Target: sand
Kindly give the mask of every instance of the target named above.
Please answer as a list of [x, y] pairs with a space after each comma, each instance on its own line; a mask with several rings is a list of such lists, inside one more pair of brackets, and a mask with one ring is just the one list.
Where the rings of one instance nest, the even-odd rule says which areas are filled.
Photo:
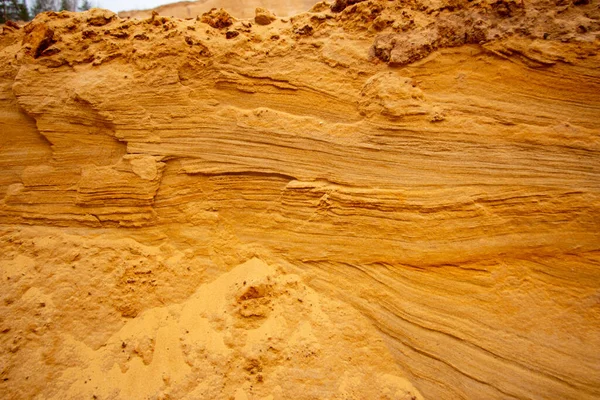
[[597, 399], [600, 395], [600, 228], [600, 55], [598, 2], [438, 1], [372, 1], [322, 3], [284, 18], [278, 8], [244, 16], [220, 8], [186, 19], [162, 15], [125, 19], [105, 10], [41, 14], [28, 24], [0, 27], [0, 398], [197, 399]]

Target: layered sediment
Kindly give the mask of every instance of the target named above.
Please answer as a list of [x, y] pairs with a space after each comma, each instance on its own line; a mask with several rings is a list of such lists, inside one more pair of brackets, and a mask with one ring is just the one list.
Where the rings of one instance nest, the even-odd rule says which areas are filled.
[[596, 2], [400, 1], [325, 1], [291, 18], [239, 19], [220, 9], [186, 20], [155, 15], [144, 19], [122, 19], [106, 10], [41, 14], [24, 27], [4, 26], [0, 38], [0, 394], [5, 398], [119, 398], [352, 399], [594, 399], [600, 396], [600, 218], [600, 21], [600, 10]]

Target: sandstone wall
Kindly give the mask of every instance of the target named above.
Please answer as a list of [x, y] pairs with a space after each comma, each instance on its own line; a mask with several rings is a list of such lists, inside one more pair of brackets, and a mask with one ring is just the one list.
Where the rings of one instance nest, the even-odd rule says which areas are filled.
[[[0, 393], [5, 398], [88, 396], [127, 398], [153, 395], [196, 398], [340, 398], [517, 399], [594, 399], [600, 397], [600, 218], [600, 127], [599, 10], [596, 2], [409, 2], [367, 1], [348, 6], [319, 4], [310, 11], [263, 27], [216, 11], [194, 21], [162, 17], [126, 21], [109, 12], [43, 14], [22, 29], [5, 27], [0, 38], [0, 215], [2, 287], [0, 310]], [[149, 387], [133, 387], [146, 375], [163, 382]], [[272, 351], [258, 331], [278, 340]], [[197, 309], [200, 316], [183, 318], [187, 309]]]

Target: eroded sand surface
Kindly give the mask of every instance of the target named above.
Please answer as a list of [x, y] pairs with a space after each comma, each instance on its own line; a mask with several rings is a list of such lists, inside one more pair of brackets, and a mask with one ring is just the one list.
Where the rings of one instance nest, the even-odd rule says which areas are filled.
[[257, 7], [265, 8], [280, 17], [288, 17], [308, 11], [317, 2], [313, 0], [200, 0], [198, 1], [189, 1], [175, 2], [158, 7], [152, 10], [136, 10], [119, 12], [119, 16], [123, 18], [128, 17], [143, 18], [150, 17], [153, 11], [157, 12], [161, 15], [169, 17], [186, 18], [193, 18], [209, 11], [213, 8], [224, 8], [233, 16], [237, 18], [253, 18]]
[[121, 19], [109, 11], [43, 14], [24, 27], [4, 26], [0, 37], [0, 397], [10, 399], [48, 398], [331, 399], [553, 399], [591, 400], [600, 397], [600, 67], [600, 10], [596, 1], [407, 1], [373, 1], [318, 3], [308, 12], [282, 19], [261, 10], [258, 19], [236, 19], [221, 9], [187, 20], [154, 15], [143, 19]]

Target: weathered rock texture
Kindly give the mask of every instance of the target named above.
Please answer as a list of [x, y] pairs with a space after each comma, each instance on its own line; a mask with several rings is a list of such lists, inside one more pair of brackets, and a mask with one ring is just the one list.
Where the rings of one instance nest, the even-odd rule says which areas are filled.
[[150, 17], [153, 11], [163, 16], [182, 18], [193, 18], [214, 8], [224, 8], [233, 15], [238, 18], [253, 18], [255, 14], [255, 9], [259, 7], [264, 7], [282, 17], [288, 17], [308, 10], [317, 2], [314, 0], [199, 0], [195, 1], [184, 1], [176, 2], [157, 7], [150, 10], [136, 10], [119, 12], [119, 16], [123, 18], [129, 17], [142, 18]]
[[261, 27], [217, 9], [192, 21], [155, 16], [142, 20], [123, 20], [108, 12], [42, 14], [24, 28], [4, 27], [0, 40], [0, 226], [0, 398], [96, 398], [375, 399], [597, 399], [600, 395], [600, 101], [599, 10], [597, 2], [441, 1], [433, 2], [350, 1], [316, 5], [311, 11]]

